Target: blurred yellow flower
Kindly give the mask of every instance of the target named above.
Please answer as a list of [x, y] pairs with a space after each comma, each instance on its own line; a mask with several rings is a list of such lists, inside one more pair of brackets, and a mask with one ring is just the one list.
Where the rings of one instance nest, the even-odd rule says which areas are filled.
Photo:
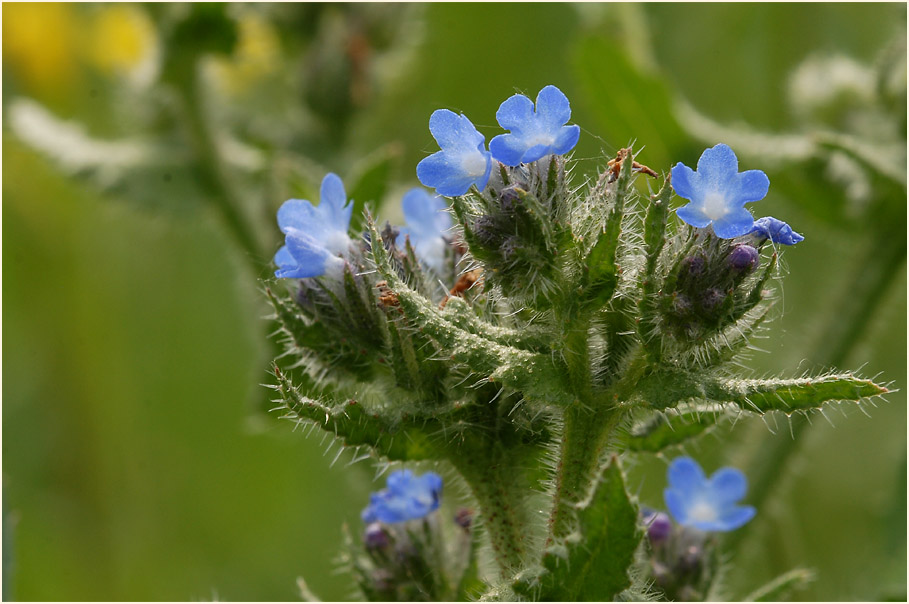
[[75, 80], [77, 63], [74, 56], [77, 28], [73, 5], [58, 3], [8, 3], [3, 6], [2, 46], [3, 61], [26, 85], [45, 93], [67, 88]]
[[154, 30], [152, 24], [143, 11], [131, 5], [111, 5], [95, 15], [90, 25], [87, 58], [94, 66], [108, 73], [117, 73], [134, 68], [143, 60], [154, 42]]
[[239, 39], [232, 57], [215, 59], [214, 71], [221, 86], [229, 93], [237, 94], [252, 87], [256, 83], [266, 78], [277, 69], [280, 58], [280, 46], [277, 34], [269, 23], [259, 15], [248, 13], [240, 18], [238, 23]]

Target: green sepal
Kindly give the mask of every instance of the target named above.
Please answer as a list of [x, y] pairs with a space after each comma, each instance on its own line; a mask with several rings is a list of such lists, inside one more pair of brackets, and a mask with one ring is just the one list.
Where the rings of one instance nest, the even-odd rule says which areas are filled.
[[[405, 284], [390, 266], [387, 252], [382, 245], [374, 245], [372, 251], [377, 269], [397, 297], [406, 317], [418, 328], [436, 342], [444, 354], [470, 368], [473, 372], [487, 375], [490, 382], [500, 383], [524, 393], [529, 397], [564, 405], [569, 398], [562, 382], [562, 376], [548, 355], [530, 352], [498, 343], [460, 328], [445, 316], [435, 305]], [[373, 241], [379, 241], [374, 225], [370, 220], [369, 227]]]
[[367, 446], [377, 454], [394, 461], [410, 461], [439, 458], [437, 448], [431, 443], [432, 435], [440, 429], [438, 423], [419, 418], [408, 419], [404, 417], [391, 419], [382, 414], [371, 414], [359, 402], [352, 400], [342, 403], [327, 403], [302, 395], [285, 374], [275, 365], [274, 373], [278, 381], [276, 389], [280, 395], [279, 401], [287, 412], [285, 418], [316, 425], [326, 432], [332, 433], [346, 446]]
[[651, 201], [644, 220], [644, 240], [646, 259], [644, 270], [640, 278], [640, 284], [642, 293], [639, 303], [639, 319], [637, 329], [639, 336], [649, 357], [655, 361], [660, 360], [662, 349], [661, 338], [655, 335], [657, 331], [659, 308], [655, 300], [660, 285], [656, 272], [658, 260], [666, 241], [666, 226], [672, 189], [667, 177], [660, 191]]
[[586, 272], [581, 282], [582, 299], [593, 308], [600, 308], [612, 298], [618, 282], [619, 270], [616, 260], [626, 199], [628, 195], [632, 178], [633, 157], [629, 153], [624, 160], [615, 186], [612, 207], [604, 225], [584, 262]]
[[793, 591], [804, 588], [807, 584], [814, 580], [814, 575], [810, 570], [804, 569], [794, 569], [777, 577], [751, 593], [741, 600], [747, 602], [757, 602], [780, 601], [787, 597]]
[[638, 512], [627, 491], [617, 456], [613, 456], [602, 470], [589, 497], [577, 505], [578, 529], [567, 536], [564, 542], [549, 547], [543, 555], [543, 571], [538, 573], [532, 571], [523, 573], [517, 577], [513, 585], [516, 592], [540, 600], [563, 601], [610, 601], [632, 584], [628, 572], [643, 534], [638, 525]]
[[654, 408], [665, 409], [691, 399], [733, 403], [743, 410], [762, 414], [773, 410], [788, 413], [818, 409], [825, 403], [836, 401], [849, 401], [853, 402], [887, 393], [888, 389], [869, 380], [859, 379], [850, 373], [829, 375], [812, 378], [786, 379], [744, 380], [705, 376], [700, 372], [691, 372], [680, 369], [660, 369], [643, 377], [635, 384], [634, 395]]
[[736, 405], [729, 404], [723, 405], [709, 404], [684, 403], [676, 407], [653, 415], [642, 421], [637, 422], [630, 428], [628, 436], [623, 439], [623, 444], [626, 449], [631, 451], [657, 453], [669, 447], [683, 444], [712, 430], [720, 420], [740, 411]]

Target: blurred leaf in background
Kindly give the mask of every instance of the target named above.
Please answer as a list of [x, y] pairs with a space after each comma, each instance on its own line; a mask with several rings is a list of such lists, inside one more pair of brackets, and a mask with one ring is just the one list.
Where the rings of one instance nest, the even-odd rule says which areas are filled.
[[[30, 600], [295, 599], [298, 574], [324, 599], [346, 599], [349, 579], [331, 573], [344, 521], [356, 528], [374, 473], [367, 462], [346, 469], [344, 455], [332, 469], [318, 438], [307, 439], [258, 409], [264, 405], [269, 325], [260, 289], [279, 239], [273, 212], [288, 197], [314, 199], [325, 171], [340, 173], [357, 203], [381, 202], [381, 216], [400, 221], [400, 193], [415, 184], [415, 163], [435, 148], [426, 124], [432, 111], [443, 107], [467, 114], [488, 139], [498, 132], [494, 110], [509, 95], [555, 84], [572, 100], [572, 121], [582, 126], [577, 178], [633, 141], [644, 163], [663, 173], [679, 160], [692, 166], [702, 149], [722, 140], [735, 147], [744, 168], [763, 168], [773, 184], [758, 213], [783, 218], [808, 238], [790, 254], [778, 319], [754, 356], [754, 373], [857, 367], [905, 389], [906, 7], [899, 4], [215, 4], [6, 4], [3, 8], [3, 144], [4, 392], [4, 506], [18, 517], [12, 543], [12, 598]], [[744, 534], [727, 580], [734, 593], [745, 593], [794, 565], [815, 569], [818, 580], [797, 596], [815, 600], [905, 597], [905, 500], [906, 396], [899, 391], [865, 415], [816, 417], [792, 439], [788, 421], [735, 425], [730, 447], [705, 441], [695, 453], [720, 465], [740, 462], [768, 480], [760, 516]], [[655, 459], [634, 471], [644, 502], [657, 504], [665, 463]], [[789, 461], [774, 467], [769, 450]]]

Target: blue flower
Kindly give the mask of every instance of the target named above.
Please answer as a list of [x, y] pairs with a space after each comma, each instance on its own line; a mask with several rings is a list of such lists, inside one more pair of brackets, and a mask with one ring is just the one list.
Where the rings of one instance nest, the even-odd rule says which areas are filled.
[[320, 204], [315, 208], [310, 201], [293, 199], [284, 202], [277, 212], [277, 221], [281, 231], [286, 235], [286, 244], [279, 249], [273, 259], [278, 268], [275, 274], [277, 278], [304, 278], [339, 273], [345, 261], [338, 256], [347, 256], [351, 243], [348, 232], [353, 206], [347, 203], [347, 198], [342, 181], [337, 175], [330, 173], [323, 178], [320, 193]]
[[431, 471], [419, 476], [415, 476], [411, 470], [399, 470], [391, 473], [387, 480], [387, 488], [370, 495], [370, 502], [361, 515], [364, 522], [369, 523], [377, 521], [390, 524], [403, 522], [424, 517], [439, 507], [442, 485], [442, 478]]
[[479, 190], [484, 189], [489, 179], [492, 165], [491, 156], [485, 148], [485, 137], [479, 133], [467, 117], [443, 109], [434, 111], [431, 115], [429, 125], [430, 131], [440, 147], [440, 151], [420, 161], [417, 167], [417, 177], [423, 185], [436, 189], [439, 194], [451, 197], [463, 195], [475, 184]]
[[755, 507], [736, 505], [736, 502], [743, 498], [747, 490], [747, 481], [742, 471], [729, 467], [721, 468], [708, 479], [696, 461], [687, 457], [681, 457], [673, 460], [668, 469], [669, 488], [664, 490], [664, 498], [668, 509], [678, 523], [705, 531], [729, 531], [739, 528], [753, 518], [756, 512]]
[[764, 239], [769, 239], [774, 243], [789, 245], [793, 245], [803, 240], [803, 236], [793, 231], [791, 227], [786, 223], [773, 217], [764, 217], [755, 221], [753, 229], [750, 232]]
[[447, 204], [443, 198], [427, 193], [423, 188], [414, 188], [405, 194], [402, 200], [403, 211], [408, 227], [401, 228], [395, 244], [403, 250], [407, 236], [420, 259], [437, 272], [441, 272], [448, 243], [443, 235], [452, 225], [451, 215], [446, 212]]
[[502, 103], [496, 114], [498, 124], [512, 133], [495, 136], [490, 142], [489, 149], [495, 159], [508, 166], [516, 166], [522, 163], [530, 163], [550, 154], [564, 155], [577, 144], [580, 133], [580, 127], [576, 125], [565, 125], [572, 115], [567, 97], [555, 86], [550, 85], [543, 88], [539, 93], [536, 100], [536, 108], [528, 97], [518, 94], [511, 97]]
[[704, 228], [711, 224], [716, 235], [721, 238], [732, 238], [749, 233], [754, 225], [753, 217], [743, 204], [764, 199], [769, 189], [769, 179], [763, 171], [753, 169], [738, 174], [738, 160], [731, 148], [723, 143], [704, 151], [699, 160], [696, 172], [680, 162], [671, 171], [671, 180], [673, 188], [680, 197], [690, 200], [689, 204], [678, 209], [676, 213], [685, 222], [697, 228]]

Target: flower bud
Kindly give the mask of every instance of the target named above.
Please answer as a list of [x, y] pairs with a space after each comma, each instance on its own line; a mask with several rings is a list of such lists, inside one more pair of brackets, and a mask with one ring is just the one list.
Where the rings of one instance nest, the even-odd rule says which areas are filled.
[[367, 549], [377, 550], [386, 548], [389, 544], [389, 534], [379, 522], [373, 522], [367, 526], [364, 535], [364, 543]]
[[681, 294], [677, 294], [672, 298], [671, 306], [672, 312], [680, 316], [688, 315], [692, 309], [692, 304], [688, 296]]
[[521, 200], [520, 195], [516, 192], [516, 187], [513, 185], [502, 190], [500, 195], [499, 204], [502, 210], [507, 213], [512, 213], [520, 202]]
[[706, 268], [706, 259], [702, 256], [698, 255], [696, 256], [690, 256], [685, 258], [682, 262], [681, 273], [686, 276], [697, 277], [703, 274]]
[[472, 229], [474, 235], [480, 244], [489, 248], [493, 248], [497, 246], [501, 238], [497, 231], [494, 219], [490, 216], [486, 215], [482, 215], [473, 220]]
[[727, 257], [727, 263], [729, 267], [737, 271], [745, 272], [750, 271], [758, 264], [759, 258], [759, 254], [758, 250], [751, 246], [746, 244], [742, 244], [734, 247]]
[[665, 513], [658, 512], [644, 519], [647, 526], [647, 536], [650, 542], [653, 546], [657, 546], [665, 542], [671, 535], [673, 526], [671, 520]]

